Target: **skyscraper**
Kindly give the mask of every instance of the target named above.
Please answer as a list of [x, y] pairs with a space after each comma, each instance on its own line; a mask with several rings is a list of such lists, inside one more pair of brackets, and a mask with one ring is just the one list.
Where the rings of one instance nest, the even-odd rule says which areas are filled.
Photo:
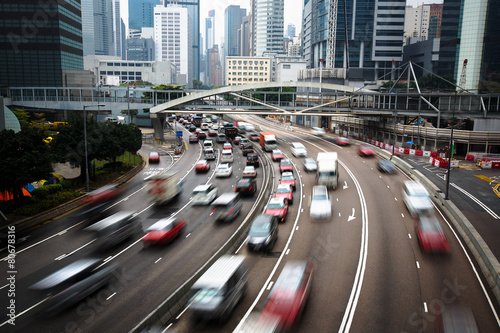
[[206, 18], [205, 23], [205, 34], [206, 46], [205, 50], [208, 50], [214, 47], [215, 43], [215, 10], [210, 10], [208, 14], [208, 18]]
[[296, 28], [294, 24], [289, 24], [287, 27], [287, 34], [286, 34], [291, 40], [294, 36], [295, 37], [296, 32]]
[[63, 86], [64, 70], [83, 70], [83, 58], [81, 8], [79, 1], [59, 1], [56, 6], [52, 1], [25, 0], [1, 0], [0, 5], [0, 50], [0, 86], [7, 86], [43, 87], [50, 86], [54, 87]]
[[252, 14], [252, 48], [253, 56], [261, 56], [265, 53], [283, 52], [284, 50], [283, 42], [284, 26], [284, 0], [251, 0]]
[[122, 36], [119, 0], [81, 0], [82, 6], [82, 25], [83, 51], [84, 55], [99, 55], [122, 56]]
[[190, 18], [191, 26], [190, 32], [191, 40], [190, 54], [192, 58], [192, 64], [193, 78], [199, 79], [200, 67], [200, 56], [202, 45], [200, 45], [200, 11], [199, 0], [165, 0], [165, 2], [170, 2], [183, 6], [185, 6], [188, 10]]
[[184, 84], [188, 85], [192, 84], [193, 76], [193, 68], [191, 52], [191, 38], [192, 34], [191, 32], [192, 26], [187, 8], [179, 5], [170, 4], [165, 7], [157, 6], [154, 10], [154, 26], [155, 58], [158, 62], [168, 60], [177, 66], [177, 80], [179, 84]]
[[161, 0], [128, 0], [129, 12], [129, 29], [134, 30], [140, 31], [142, 27], [153, 27], [154, 25], [153, 15], [155, 6], [163, 4]]
[[242, 18], [246, 16], [246, 9], [240, 8], [240, 5], [231, 5], [226, 8], [224, 14], [225, 18], [224, 39], [224, 46], [225, 44], [224, 53], [224, 57], [231, 56], [235, 56], [239, 55], [238, 40], [238, 31], [241, 27], [242, 22]]

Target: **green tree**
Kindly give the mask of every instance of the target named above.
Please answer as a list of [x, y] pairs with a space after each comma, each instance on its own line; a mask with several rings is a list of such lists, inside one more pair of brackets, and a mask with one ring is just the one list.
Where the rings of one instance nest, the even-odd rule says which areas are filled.
[[11, 110], [14, 113], [18, 120], [22, 129], [30, 125], [30, 116], [28, 112], [23, 109], [19, 108], [15, 108]]
[[27, 126], [17, 133], [11, 130], [5, 130], [0, 133], [0, 156], [2, 156], [2, 163], [0, 163], [0, 190], [5, 191], [13, 191], [15, 205], [21, 204], [22, 192], [22, 187], [30, 182], [44, 178], [48, 178], [53, 170], [50, 149], [47, 144], [43, 142], [44, 136], [43, 131], [37, 128]]
[[[170, 96], [170, 100], [179, 98], [185, 96], [184, 87], [180, 85], [171, 85], [173, 84], [167, 85], [163, 84], [153, 87], [149, 88], [152, 90], [156, 90], [169, 91], [171, 92], [159, 93], [157, 94], [157, 98], [160, 100], [169, 100], [169, 96]], [[143, 98], [147, 99], [151, 99], [152, 97], [152, 93], [148, 92], [143, 92]], [[173, 93], [170, 91], [176, 91]]]
[[452, 75], [440, 76], [431, 73], [421, 77], [418, 81], [420, 89], [431, 90], [438, 90], [436, 91], [444, 90], [453, 91], [455, 88], [453, 77]]
[[[279, 96], [278, 92], [280, 91], [280, 87], [273, 87], [271, 88], [262, 88], [256, 89], [256, 91], [269, 92], [271, 92], [271, 94], [251, 94], [251, 97], [259, 100], [264, 101], [264, 97], [267, 102], [277, 102], [279, 101], [277, 100], [290, 102], [293, 101], [294, 95], [292, 94], [281, 94], [281, 96]], [[283, 92], [296, 92], [296, 88], [294, 87], [282, 87], [281, 90]], [[277, 93], [272, 93], [272, 92], [276, 92]]]
[[120, 110], [122, 111], [120, 112], [124, 115], [128, 117], [129, 112], [130, 110], [130, 116], [131, 118], [130, 120], [133, 124], [133, 120], [136, 115], [137, 117], [138, 112], [138, 109], [133, 109], [127, 110], [129, 109]]

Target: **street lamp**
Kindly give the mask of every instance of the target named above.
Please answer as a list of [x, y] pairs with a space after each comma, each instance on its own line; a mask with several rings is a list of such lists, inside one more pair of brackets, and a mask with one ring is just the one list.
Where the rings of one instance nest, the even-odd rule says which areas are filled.
[[449, 200], [449, 192], [450, 178], [451, 166], [452, 158], [454, 147], [453, 133], [454, 123], [456, 104], [457, 93], [455, 90], [454, 102], [453, 109], [453, 113], [451, 121], [451, 122], [450, 145], [449, 143], [450, 150], [448, 164], [448, 168], [446, 180], [446, 189], [445, 200]]
[[104, 105], [86, 105], [88, 106], [83, 106], [84, 122], [84, 141], [85, 159], [86, 179], [86, 192], [89, 192], [89, 180], [88, 161], [87, 140], [86, 121], [86, 108], [93, 107], [97, 107], [106, 106]]

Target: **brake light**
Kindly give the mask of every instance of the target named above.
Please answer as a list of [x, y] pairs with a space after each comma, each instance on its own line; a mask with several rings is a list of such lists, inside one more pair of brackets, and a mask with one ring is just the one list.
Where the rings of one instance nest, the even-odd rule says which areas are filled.
[[250, 186], [249, 189], [250, 191], [252, 188], [252, 186]]
[[235, 191], [239, 191], [239, 187], [237, 187], [236, 186]]
[[227, 214], [228, 215], [234, 210], [234, 206]]

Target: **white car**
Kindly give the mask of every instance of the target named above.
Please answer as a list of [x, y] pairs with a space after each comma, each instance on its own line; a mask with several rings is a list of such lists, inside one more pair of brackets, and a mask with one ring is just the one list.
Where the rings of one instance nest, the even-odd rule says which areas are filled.
[[331, 202], [329, 198], [327, 187], [324, 185], [315, 185], [313, 189], [311, 200], [310, 211], [310, 215], [311, 219], [315, 221], [324, 220], [329, 220], [332, 215], [332, 207]]
[[325, 130], [322, 128], [316, 127], [312, 127], [312, 131], [311, 129], [312, 134], [319, 136], [324, 136], [325, 134]]
[[257, 174], [257, 173], [254, 166], [246, 166], [243, 171], [243, 173], [242, 177], [247, 178], [255, 178]]
[[205, 185], [198, 185], [193, 191], [193, 199], [192, 201], [193, 205], [209, 205], [217, 196], [218, 192], [217, 187], [216, 187], [212, 184], [209, 184]]
[[232, 150], [232, 146], [231, 143], [224, 143], [223, 145], [223, 149], [225, 150], [227, 149]]
[[212, 129], [214, 130], [218, 130], [219, 127], [218, 124], [212, 124]]
[[420, 212], [426, 211], [433, 210], [433, 205], [431, 200], [429, 194], [423, 185], [417, 182], [413, 181], [405, 181], [402, 192], [403, 199], [412, 217], [416, 217]]
[[226, 163], [221, 163], [223, 164], [219, 164], [215, 171], [215, 176], [218, 177], [230, 177], [232, 174], [232, 167], [230, 164]]
[[302, 143], [298, 142], [293, 142], [292, 145], [292, 154], [296, 157], [306, 157], [307, 155], [307, 151], [305, 147]]
[[228, 149], [223, 149], [222, 154], [221, 152], [221, 157], [220, 159], [221, 163], [232, 163], [234, 159], [233, 156], [232, 150]]

